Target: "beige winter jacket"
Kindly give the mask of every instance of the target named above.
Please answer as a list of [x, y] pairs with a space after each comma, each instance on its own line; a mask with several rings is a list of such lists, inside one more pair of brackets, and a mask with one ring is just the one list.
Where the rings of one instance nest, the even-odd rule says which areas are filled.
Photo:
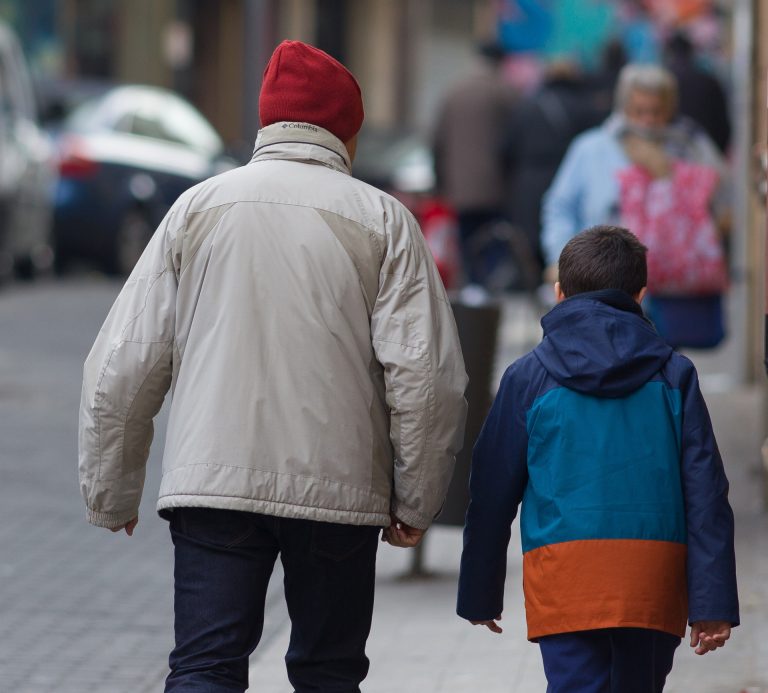
[[390, 510], [413, 527], [426, 528], [440, 509], [463, 436], [466, 376], [452, 312], [433, 262], [413, 216], [393, 198], [349, 176], [349, 157], [342, 143], [326, 130], [304, 123], [277, 123], [260, 131], [250, 164], [203, 182], [182, 195], [166, 216], [115, 302], [86, 361], [80, 413], [79, 473], [91, 524], [118, 527], [137, 515], [155, 417], [169, 388], [173, 391], [157, 510], [183, 506], [205, 506], [335, 522], [370, 525], [389, 525]]

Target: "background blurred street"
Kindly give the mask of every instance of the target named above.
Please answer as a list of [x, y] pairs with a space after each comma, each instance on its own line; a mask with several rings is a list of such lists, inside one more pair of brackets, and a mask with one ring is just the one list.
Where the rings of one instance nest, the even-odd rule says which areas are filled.
[[[160, 413], [139, 525], [133, 538], [88, 526], [76, 479], [76, 425], [82, 362], [120, 284], [97, 277], [79, 277], [10, 288], [0, 293], [0, 455], [3, 462], [0, 489], [0, 643], [0, 690], [18, 693], [134, 693], [160, 691], [172, 642], [172, 548], [165, 523], [154, 512], [165, 417]], [[461, 541], [459, 528], [435, 526], [426, 537], [425, 564], [431, 578], [407, 579], [412, 553], [382, 544], [379, 554], [376, 606], [368, 653], [373, 663], [364, 690], [375, 692], [425, 693], [457, 691], [536, 693], [545, 689], [538, 648], [525, 641], [520, 580], [521, 564], [516, 526], [509, 555], [503, 636], [470, 626], [453, 614]], [[768, 615], [768, 530], [759, 471], [762, 436], [759, 387], [723, 387], [732, 366], [728, 343], [712, 355], [693, 355], [699, 367], [732, 486], [732, 501], [737, 519], [739, 576], [743, 621], [726, 649], [700, 659], [682, 645], [667, 689], [672, 693], [749, 693], [768, 691], [768, 642], [762, 635]], [[278, 569], [271, 584], [263, 642], [252, 661], [251, 689], [277, 692], [290, 691], [282, 663], [289, 630]], [[524, 298], [510, 296], [505, 304], [496, 371], [539, 338], [535, 311]]]
[[[542, 254], [542, 202], [573, 140], [627, 109], [613, 100], [619, 71], [627, 64], [663, 65], [676, 76], [676, 108], [708, 133], [721, 155], [731, 213], [717, 219], [730, 282], [727, 299], [728, 338], [714, 350], [688, 352], [698, 368], [732, 486], [742, 621], [725, 650], [697, 658], [683, 642], [666, 690], [672, 693], [768, 693], [768, 380], [765, 373], [766, 256], [768, 0], [218, 0], [0, 0], [0, 693], [150, 693], [162, 690], [173, 639], [173, 559], [168, 527], [155, 512], [168, 403], [158, 415], [137, 532], [133, 538], [88, 526], [77, 477], [77, 418], [84, 359], [123, 282], [159, 222], [181, 191], [209, 176], [249, 161], [259, 127], [259, 92], [267, 59], [281, 39], [304, 40], [336, 57], [356, 75], [365, 99], [365, 117], [352, 175], [394, 195], [415, 213], [447, 289], [469, 302], [495, 296], [502, 308], [490, 388], [494, 392], [505, 367], [539, 342], [543, 294], [535, 294], [552, 260]], [[546, 687], [538, 648], [525, 640], [518, 526], [512, 527], [502, 636], [471, 626], [454, 615], [461, 541], [461, 528], [437, 524], [425, 538], [423, 560], [427, 575], [411, 576], [414, 553], [382, 544], [378, 556], [376, 607], [368, 651], [372, 667], [362, 689], [374, 693], [430, 693], [467, 691], [541, 693]], [[251, 690], [289, 692], [283, 661], [290, 632], [278, 563], [270, 586], [264, 635], [251, 663]], [[446, 144], [457, 147], [458, 199], [446, 187]], [[628, 223], [615, 199], [598, 222]], [[492, 343], [491, 331], [477, 328], [469, 338]], [[472, 376], [479, 401], [487, 394], [483, 377]], [[475, 154], [493, 164], [477, 175]], [[597, 159], [598, 184], [609, 179]], [[486, 97], [485, 117], [473, 110]]]

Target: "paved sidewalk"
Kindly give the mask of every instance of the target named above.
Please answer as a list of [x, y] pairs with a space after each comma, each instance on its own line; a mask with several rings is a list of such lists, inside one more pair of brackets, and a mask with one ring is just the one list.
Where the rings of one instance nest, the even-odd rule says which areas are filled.
[[[0, 609], [0, 693], [155, 693], [161, 690], [172, 640], [172, 552], [166, 524], [154, 512], [165, 416], [160, 417], [137, 534], [132, 539], [87, 526], [76, 478], [77, 410], [83, 359], [119, 287], [116, 283], [86, 278], [9, 287], [0, 294]], [[371, 693], [423, 693], [476, 690], [485, 693], [544, 693], [538, 649], [524, 640], [519, 547], [510, 548], [503, 636], [470, 626], [453, 615], [461, 539], [459, 529], [436, 526], [426, 538], [425, 564], [435, 574], [431, 580], [403, 581], [412, 554], [382, 544], [379, 556], [378, 588], [373, 630], [368, 649], [373, 665], [362, 690]], [[763, 693], [768, 690], [768, 525], [760, 500], [759, 451], [762, 440], [759, 389], [734, 388], [728, 367], [736, 357], [728, 345], [712, 354], [695, 354], [732, 483], [732, 501], [737, 514], [738, 554], [743, 622], [726, 649], [700, 659], [681, 647], [667, 693]], [[251, 690], [278, 693], [289, 691], [282, 661], [289, 631], [278, 573], [271, 584], [263, 643], [254, 657]], [[531, 307], [510, 301], [502, 327], [499, 369], [538, 340], [538, 327]]]

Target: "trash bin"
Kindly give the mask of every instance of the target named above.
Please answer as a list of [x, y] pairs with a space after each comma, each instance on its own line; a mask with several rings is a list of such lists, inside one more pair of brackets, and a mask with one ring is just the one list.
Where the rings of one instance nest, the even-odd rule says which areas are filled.
[[492, 401], [491, 390], [501, 309], [498, 303], [485, 296], [475, 296], [468, 300], [462, 298], [464, 292], [451, 300], [469, 381], [466, 394], [468, 408], [463, 447], [457, 456], [455, 472], [449, 487], [443, 510], [436, 520], [437, 524], [463, 526], [469, 501], [468, 483], [473, 445], [479, 434]]

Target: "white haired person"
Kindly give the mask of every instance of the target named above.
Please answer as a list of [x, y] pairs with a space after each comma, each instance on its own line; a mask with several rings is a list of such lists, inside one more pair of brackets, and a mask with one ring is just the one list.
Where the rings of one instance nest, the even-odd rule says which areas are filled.
[[673, 160], [682, 160], [710, 166], [719, 172], [719, 186], [715, 199], [717, 217], [722, 224], [726, 223], [728, 203], [724, 162], [714, 144], [701, 127], [691, 120], [677, 115], [677, 82], [669, 71], [659, 66], [642, 64], [629, 64], [621, 70], [616, 91], [614, 112], [602, 125], [582, 133], [571, 144], [543, 201], [542, 218], [542, 244], [547, 265], [554, 266], [565, 243], [582, 229], [598, 224], [618, 223], [621, 217], [619, 172], [634, 165], [642, 166], [654, 177], [665, 177], [670, 173]]
[[717, 148], [699, 124], [677, 113], [677, 82], [667, 69], [653, 65], [629, 64], [621, 70], [616, 91], [614, 112], [603, 124], [578, 136], [572, 143], [543, 202], [541, 243], [550, 274], [564, 245], [583, 228], [599, 224], [620, 224], [631, 229], [648, 248], [648, 298], [643, 304], [657, 328], [672, 346], [714, 347], [723, 337], [721, 298], [727, 284], [727, 273], [721, 235], [729, 229], [729, 202], [727, 171]]

